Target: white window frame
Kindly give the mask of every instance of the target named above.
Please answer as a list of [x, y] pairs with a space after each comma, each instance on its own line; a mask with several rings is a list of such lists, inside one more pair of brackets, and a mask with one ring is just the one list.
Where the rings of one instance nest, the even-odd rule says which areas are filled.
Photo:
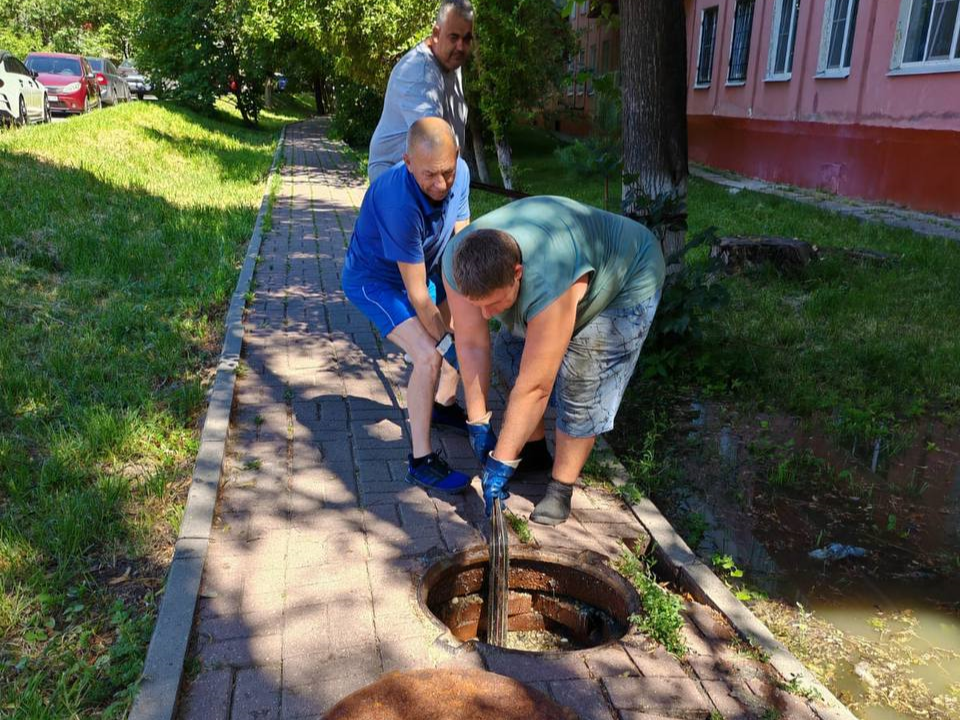
[[[697, 89], [709, 88], [712, 83], [712, 79], [716, 68], [717, 37], [719, 25], [719, 5], [714, 5], [701, 9], [700, 29], [696, 56], [697, 60], [696, 66], [694, 72], [694, 88]], [[706, 15], [708, 11], [714, 11], [715, 20], [714, 22], [711, 52], [711, 67], [710, 76], [706, 82], [700, 82], [699, 77], [700, 66], [704, 37], [704, 24]]]
[[[799, 2], [795, 0], [775, 0], [769, 47], [766, 81], [786, 81], [792, 78], [792, 66], [795, 59], [796, 35], [799, 18]], [[791, 58], [790, 71], [775, 73], [776, 58], [779, 50], [779, 30], [784, 3], [789, 3], [793, 11], [790, 30], [787, 40], [788, 45], [792, 45], [791, 52], [795, 54]]]
[[[900, 12], [897, 25], [889, 75], [924, 74], [948, 72], [960, 72], [960, 58], [951, 57], [946, 59], [925, 60], [909, 62], [903, 60], [906, 53], [906, 44], [908, 35], [910, 18], [914, 5], [918, 0], [901, 0]], [[960, 45], [960, 11], [955, 21], [953, 40], [951, 48], [951, 56], [956, 54]], [[932, 23], [932, 12], [930, 20]]]
[[[832, 22], [836, 3], [840, 0], [826, 0], [824, 10], [818, 68], [816, 78], [845, 78], [850, 76], [850, 67], [827, 68], [830, 47], [832, 39]], [[848, 8], [848, 16], [845, 25], [845, 35], [844, 42], [841, 48], [841, 63], [848, 45], [854, 41], [856, 22], [850, 23], [850, 12], [853, 6], [853, 0]], [[857, 19], [861, 18], [858, 11]], [[851, 66], [853, 56], [851, 52]]]

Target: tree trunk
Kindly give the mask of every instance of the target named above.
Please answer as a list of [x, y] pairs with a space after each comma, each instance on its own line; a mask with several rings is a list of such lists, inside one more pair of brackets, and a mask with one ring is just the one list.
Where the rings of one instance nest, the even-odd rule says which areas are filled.
[[512, 151], [506, 136], [499, 136], [495, 133], [494, 140], [497, 153], [498, 162], [502, 178], [504, 188], [514, 190], [513, 181]]
[[321, 116], [326, 115], [325, 90], [325, 78], [319, 74], [315, 74], [312, 79], [314, 97], [317, 114]]
[[490, 180], [489, 171], [486, 162], [482, 128], [481, 129], [478, 113], [471, 114], [475, 119], [470, 121], [468, 126], [473, 152], [478, 174], [478, 179], [482, 182], [489, 184]]
[[[686, 205], [688, 166], [686, 103], [686, 34], [684, 4], [676, 0], [645, 2], [641, 0], [621, 0], [620, 5], [620, 34], [631, 41], [621, 42], [621, 71], [624, 168], [623, 198], [627, 213], [655, 231], [661, 239], [665, 257], [669, 258], [683, 246], [686, 230]], [[669, 270], [674, 272], [680, 264], [673, 264]]]

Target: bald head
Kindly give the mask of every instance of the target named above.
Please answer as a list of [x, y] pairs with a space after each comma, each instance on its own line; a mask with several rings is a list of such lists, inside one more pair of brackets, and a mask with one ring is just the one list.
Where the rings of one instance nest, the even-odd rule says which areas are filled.
[[458, 155], [457, 139], [451, 126], [445, 120], [435, 117], [426, 117], [418, 120], [409, 128], [407, 139], [407, 150], [403, 156], [404, 163], [422, 191], [433, 201], [440, 202], [444, 200], [452, 187], [456, 174]]
[[445, 152], [451, 152], [456, 153], [458, 149], [458, 143], [456, 135], [451, 125], [444, 119], [437, 117], [424, 117], [414, 122], [408, 130], [406, 146], [408, 155], [424, 151], [430, 154]]

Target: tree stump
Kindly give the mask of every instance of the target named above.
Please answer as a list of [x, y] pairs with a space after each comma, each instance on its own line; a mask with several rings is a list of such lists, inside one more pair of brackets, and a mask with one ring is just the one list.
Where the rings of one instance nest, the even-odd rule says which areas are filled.
[[817, 248], [809, 243], [794, 238], [776, 237], [748, 237], [737, 236], [721, 238], [711, 249], [711, 257], [718, 258], [730, 271], [766, 263], [770, 263], [781, 269], [788, 270], [800, 270], [818, 256]]
[[475, 669], [426, 669], [386, 674], [372, 684], [353, 693], [342, 700], [327, 713], [324, 720], [446, 720], [453, 718], [460, 720], [579, 720], [575, 713], [554, 703], [542, 693], [511, 678]]

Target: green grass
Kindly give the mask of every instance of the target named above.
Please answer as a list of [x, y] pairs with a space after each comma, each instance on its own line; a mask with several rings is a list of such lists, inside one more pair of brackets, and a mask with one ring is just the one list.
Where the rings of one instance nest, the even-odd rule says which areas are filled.
[[151, 629], [163, 573], [182, 512], [182, 497], [197, 445], [197, 419], [203, 403], [206, 373], [219, 354], [222, 321], [262, 195], [279, 125], [295, 116], [268, 113], [259, 129], [246, 128], [226, 109], [209, 119], [165, 103], [132, 103], [65, 122], [0, 134], [0, 409], [0, 716], [27, 719], [123, 716], [131, 698]]
[[631, 582], [637, 590], [641, 600], [642, 612], [631, 616], [629, 621], [646, 634], [663, 645], [665, 649], [679, 658], [683, 657], [687, 651], [681, 631], [684, 623], [680, 610], [681, 602], [679, 597], [659, 584], [652, 570], [653, 562], [652, 558], [637, 555], [631, 549], [624, 547], [619, 558], [614, 563], [615, 569]]
[[[685, 379], [704, 386], [735, 387], [737, 396], [780, 411], [804, 415], [839, 412], [840, 431], [876, 436], [878, 426], [888, 431], [895, 418], [931, 411], [954, 417], [960, 412], [960, 294], [960, 244], [878, 224], [863, 222], [780, 198], [747, 191], [732, 194], [724, 187], [691, 177], [688, 198], [690, 235], [715, 225], [719, 235], [778, 235], [800, 238], [824, 248], [865, 248], [888, 253], [898, 258], [884, 267], [862, 265], [835, 254], [812, 264], [801, 275], [784, 275], [769, 267], [724, 279], [732, 298], [728, 307], [706, 319], [707, 353], [690, 358], [711, 367], [705, 377]], [[510, 136], [522, 189], [533, 194], [561, 194], [599, 207], [602, 202], [602, 179], [581, 179], [568, 174], [552, 153], [559, 141], [537, 128], [516, 128]], [[503, 197], [476, 191], [471, 194], [471, 215], [477, 217], [507, 202]], [[694, 252], [691, 262], [705, 263], [705, 252]], [[494, 156], [487, 160], [492, 173], [499, 179]], [[620, 184], [612, 184], [611, 197], [619, 196]]]

